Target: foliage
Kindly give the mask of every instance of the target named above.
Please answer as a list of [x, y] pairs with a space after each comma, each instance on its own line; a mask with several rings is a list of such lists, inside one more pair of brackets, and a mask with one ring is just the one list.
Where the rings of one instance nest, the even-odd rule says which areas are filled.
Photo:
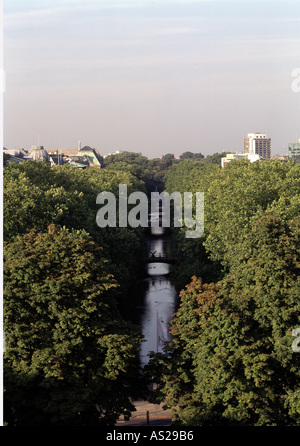
[[236, 249], [239, 249], [239, 240], [249, 229], [251, 218], [259, 212], [265, 212], [281, 200], [285, 201], [285, 213], [290, 201], [299, 200], [300, 180], [300, 170], [297, 165], [270, 160], [259, 163], [249, 163], [248, 161], [234, 162], [229, 163], [211, 183], [205, 195], [205, 232], [206, 236], [204, 244], [212, 259], [221, 261], [225, 268], [229, 268], [232, 260], [236, 254]]
[[204, 157], [205, 156], [200, 153], [193, 153], [189, 151], [187, 151], [185, 152], [180, 155], [180, 159], [203, 159]]
[[[129, 228], [99, 228], [96, 223], [96, 216], [98, 209], [96, 202], [97, 195], [103, 191], [111, 191], [118, 199], [119, 189], [119, 184], [128, 184], [128, 194], [136, 190], [145, 190], [144, 183], [129, 172], [92, 169], [81, 170], [66, 166], [58, 166], [50, 167], [44, 164], [27, 161], [18, 165], [12, 164], [4, 170], [3, 193], [4, 241], [13, 241], [18, 235], [25, 234], [34, 228], [38, 231], [45, 231], [49, 224], [79, 230], [84, 230], [91, 235], [92, 239], [104, 249], [106, 258], [111, 264], [111, 272], [121, 286], [119, 290], [120, 296], [125, 295], [141, 272], [136, 266], [141, 264], [144, 239], [142, 231]], [[127, 256], [129, 251], [132, 256]]]
[[144, 182], [148, 196], [154, 191], [157, 190], [162, 191], [164, 188], [164, 176], [170, 167], [177, 162], [177, 161], [172, 154], [165, 155], [160, 159], [149, 159], [137, 153], [131, 152], [123, 152], [119, 154], [110, 155], [105, 158], [105, 170], [126, 171], [133, 173], [139, 179]]
[[204, 157], [185, 151], [178, 161], [170, 153], [161, 159], [149, 160], [141, 155], [127, 152], [106, 158], [105, 169], [75, 170], [66, 166], [50, 168], [40, 163], [27, 162], [4, 167], [5, 324], [7, 347], [5, 363], [6, 399], [10, 423], [76, 424], [113, 423], [119, 413], [128, 416], [132, 408], [128, 400], [138, 369], [137, 356], [140, 334], [136, 327], [124, 321], [120, 313], [120, 304], [131, 291], [139, 276], [144, 241], [142, 231], [125, 228], [98, 228], [95, 221], [97, 193], [111, 190], [117, 197], [119, 183], [127, 183], [129, 194], [136, 190], [148, 192], [165, 189], [169, 192], [205, 192], [205, 229], [202, 239], [184, 239], [184, 228], [173, 230], [177, 259], [171, 277], [180, 293], [180, 305], [171, 323], [173, 337], [163, 353], [154, 354], [144, 371], [147, 378], [159, 385], [152, 398], [174, 408], [174, 422], [185, 425], [299, 425], [300, 404], [299, 381], [299, 356], [291, 350], [293, 328], [300, 327], [299, 306], [300, 164], [270, 160], [262, 162], [232, 161], [221, 170], [220, 158], [225, 153]]
[[[186, 240], [185, 235], [185, 227], [181, 229], [173, 229], [178, 261], [172, 271], [172, 281], [178, 290], [182, 289], [190, 280], [193, 275], [198, 275], [200, 271], [205, 282], [216, 281], [221, 277], [221, 270], [219, 260], [213, 261], [209, 258], [209, 254], [205, 248], [205, 244], [206, 234], [199, 239]], [[209, 205], [206, 196], [209, 189], [213, 181], [217, 181], [217, 179], [221, 174], [220, 167], [215, 164], [205, 164], [201, 161], [188, 159], [182, 161], [177, 165], [172, 167], [167, 173], [165, 179], [166, 189], [170, 194], [176, 191], [180, 192], [183, 197], [184, 192], [204, 192], [205, 217]]]
[[3, 166], [5, 166], [9, 165], [9, 161], [11, 157], [11, 155], [7, 153], [3, 153]]
[[[130, 319], [133, 303], [128, 298], [142, 271], [144, 236], [142, 230], [127, 228], [99, 228], [96, 223], [96, 196], [103, 191], [111, 191], [118, 197], [119, 184], [127, 184], [129, 194], [135, 190], [146, 191], [144, 183], [130, 172], [93, 169], [80, 170], [67, 166], [49, 166], [45, 164], [28, 161], [18, 164], [11, 164], [4, 168], [4, 249], [6, 262], [5, 267], [5, 326], [7, 350], [5, 362], [5, 389], [7, 413], [10, 423], [25, 424], [80, 424], [99, 423], [99, 416], [104, 423], [113, 423], [120, 412], [128, 416], [133, 407], [128, 400], [128, 395], [135, 393], [130, 384], [132, 377], [137, 380], [138, 361], [137, 356], [140, 337], [138, 328], [121, 319], [120, 311]], [[12, 406], [16, 412], [11, 414]]]
[[[232, 162], [223, 169], [198, 163], [190, 160], [172, 167], [168, 173], [166, 183], [170, 193], [176, 190], [205, 191], [205, 232], [203, 240], [189, 240], [184, 249], [183, 238], [179, 241], [180, 253], [187, 253], [181, 260], [187, 284], [180, 294], [180, 306], [171, 323], [173, 339], [166, 347], [164, 354], [154, 355], [146, 371], [158, 381], [158, 388], [153, 396], [156, 400], [165, 400], [167, 407], [176, 407], [174, 419], [178, 424], [191, 425], [245, 425], [258, 426], [299, 425], [299, 398], [300, 358], [292, 350], [292, 330], [300, 326], [299, 281], [300, 224], [299, 217], [300, 168], [297, 164], [266, 161], [262, 163]], [[211, 283], [205, 268], [207, 256], [212, 261], [211, 266], [222, 264], [222, 275], [219, 268]]]
[[223, 275], [221, 266], [219, 262], [211, 260], [204, 246], [202, 238], [196, 239], [186, 239], [184, 230], [173, 228], [174, 251], [176, 252], [177, 262], [172, 266], [170, 274], [170, 279], [178, 292], [184, 288], [186, 284], [188, 284], [193, 276], [198, 275], [201, 271], [201, 275], [206, 283], [215, 282], [222, 278]]
[[174, 420], [182, 424], [216, 425], [220, 424], [249, 425], [299, 425], [299, 401], [300, 359], [291, 349], [292, 329], [300, 325], [299, 282], [299, 261], [300, 221], [298, 217], [287, 226], [281, 220], [271, 216], [264, 216], [253, 223], [252, 229], [240, 245], [241, 254], [232, 271], [216, 284], [204, 284], [200, 278], [194, 277], [189, 285], [180, 293], [181, 305], [171, 324], [173, 337], [166, 350], [165, 357], [155, 359], [150, 366], [152, 375], [157, 373], [161, 394], [169, 407], [177, 407]]
[[128, 401], [128, 395], [132, 396], [137, 378], [137, 356], [141, 339], [138, 329], [122, 319], [115, 301], [115, 290], [117, 283], [107, 269], [108, 265], [102, 249], [82, 233], [61, 230], [50, 224], [47, 232], [39, 233], [34, 229], [10, 243], [5, 242], [4, 259], [4, 324], [6, 345], [4, 367], [5, 399], [6, 406], [5, 417], [9, 424], [24, 425], [52, 424], [57, 425], [101, 423], [112, 424], [121, 413], [128, 415], [133, 408]]
[[207, 155], [203, 161], [205, 163], [210, 163], [218, 165], [220, 165], [221, 161], [221, 158], [227, 156], [225, 155], [229, 154], [233, 152], [225, 151], [223, 151], [220, 153], [217, 152], [211, 155]]
[[99, 236], [99, 231], [95, 219], [97, 209], [96, 200], [97, 195], [103, 191], [109, 191], [118, 196], [120, 184], [124, 183], [128, 185], [128, 194], [136, 190], [143, 190], [145, 185], [128, 172], [112, 172], [104, 170], [92, 169], [81, 170], [66, 166], [56, 166], [52, 168], [44, 164], [27, 161], [18, 165], [12, 164], [4, 170], [4, 240], [12, 240], [16, 235], [25, 233], [32, 228], [43, 230], [51, 223], [78, 229], [85, 229], [95, 237]]

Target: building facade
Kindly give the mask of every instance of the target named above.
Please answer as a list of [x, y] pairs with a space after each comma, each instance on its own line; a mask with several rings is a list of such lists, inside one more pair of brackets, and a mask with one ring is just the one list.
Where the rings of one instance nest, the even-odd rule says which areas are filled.
[[267, 138], [265, 133], [249, 133], [247, 137], [245, 138], [244, 139], [244, 154], [258, 155], [263, 159], [267, 159], [271, 158], [271, 138]]
[[300, 139], [298, 143], [290, 143], [288, 147], [288, 155], [289, 159], [293, 161], [300, 162]]
[[237, 161], [241, 160], [248, 159], [251, 163], [256, 161], [260, 161], [260, 157], [258, 154], [242, 153], [244, 154], [238, 153], [229, 153], [231, 154], [227, 154], [226, 157], [222, 157], [221, 160], [221, 167], [224, 168], [230, 161], [237, 160]]

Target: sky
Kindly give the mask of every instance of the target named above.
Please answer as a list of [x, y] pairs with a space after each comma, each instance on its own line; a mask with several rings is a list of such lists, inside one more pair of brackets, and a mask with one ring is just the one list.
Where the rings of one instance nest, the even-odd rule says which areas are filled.
[[59, 0], [3, 0], [3, 44], [5, 83], [3, 98], [3, 144], [8, 149], [29, 148], [39, 144], [48, 149], [77, 147], [80, 140], [82, 146], [94, 147], [103, 155], [119, 150], [140, 152], [149, 158], [160, 157], [168, 153], [178, 156], [187, 150], [205, 155], [224, 151], [243, 152], [243, 138], [249, 133], [262, 132], [272, 139], [272, 154], [287, 154], [288, 144], [300, 138], [300, 89], [292, 87], [300, 76], [300, 0]]

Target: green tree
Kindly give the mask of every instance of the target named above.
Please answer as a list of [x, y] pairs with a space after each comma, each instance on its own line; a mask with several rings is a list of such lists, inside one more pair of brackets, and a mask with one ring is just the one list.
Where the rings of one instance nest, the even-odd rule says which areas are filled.
[[165, 355], [155, 356], [149, 367], [153, 376], [157, 377], [160, 386], [158, 394], [171, 407], [176, 407], [174, 419], [181, 424], [190, 425], [245, 425], [258, 426], [299, 425], [300, 404], [299, 406], [300, 357], [292, 351], [292, 330], [300, 325], [299, 282], [300, 223], [299, 216], [292, 219], [287, 223], [277, 216], [263, 215], [252, 220], [251, 227], [239, 244], [239, 255], [234, 259], [230, 272], [216, 284], [204, 284], [200, 278], [194, 277], [189, 285], [180, 293], [181, 305], [171, 324], [173, 339], [167, 347]]
[[99, 207], [96, 203], [96, 196], [103, 191], [113, 192], [117, 200], [116, 205], [118, 211], [119, 184], [128, 184], [128, 194], [134, 191], [145, 191], [144, 183], [128, 171], [120, 170], [116, 171], [101, 169], [75, 169], [69, 166], [49, 166], [31, 161], [27, 161], [18, 165], [14, 164], [4, 168], [3, 194], [4, 236], [5, 241], [12, 241], [19, 235], [25, 234], [34, 228], [39, 232], [45, 231], [50, 224], [71, 229], [86, 231], [98, 245], [104, 249], [106, 258], [110, 263], [110, 270], [119, 284], [119, 294], [120, 300], [126, 300], [130, 291], [141, 271], [144, 239], [143, 232], [140, 228], [134, 230], [130, 228], [99, 228], [96, 223], [96, 215]]
[[3, 153], [3, 166], [7, 166], [9, 163], [10, 157], [11, 159], [11, 155], [7, 153]]
[[[180, 292], [180, 307], [171, 323], [173, 338], [166, 348], [165, 354], [155, 355], [149, 365], [150, 375], [155, 377], [160, 387], [155, 393], [170, 407], [176, 407], [174, 418], [176, 422], [187, 425], [298, 425], [300, 409], [299, 400], [299, 356], [292, 351], [292, 330], [300, 326], [299, 311], [299, 255], [300, 169], [296, 164], [271, 161], [252, 163], [245, 161], [232, 162], [223, 169], [217, 166], [186, 160], [168, 170], [166, 183], [169, 191], [203, 191], [205, 195], [205, 233], [201, 240], [184, 240], [180, 233], [176, 238], [182, 265], [181, 276], [174, 271], [176, 280], [182, 284], [187, 280], [187, 287]], [[210, 273], [218, 264], [222, 267], [214, 277]], [[197, 277], [188, 279], [192, 273]], [[209, 278], [213, 277], [213, 283], [209, 283]], [[210, 267], [206, 260], [211, 260]]]
[[3, 196], [4, 204], [4, 234], [5, 240], [12, 240], [16, 235], [26, 233], [31, 229], [44, 230], [50, 223], [76, 229], [83, 229], [90, 233], [95, 239], [101, 235], [96, 223], [96, 213], [98, 209], [96, 202], [97, 195], [103, 191], [111, 191], [117, 198], [119, 193], [119, 184], [127, 184], [129, 194], [136, 190], [144, 190], [144, 184], [129, 172], [120, 171], [116, 172], [94, 169], [81, 170], [66, 166], [57, 166], [51, 167], [41, 163], [27, 161], [18, 165], [14, 164], [4, 169], [4, 192]]
[[185, 285], [189, 283], [192, 277], [199, 275], [200, 271], [204, 282], [207, 283], [216, 282], [222, 278], [223, 274], [220, 262], [211, 260], [204, 246], [204, 238], [192, 239], [187, 239], [185, 236], [185, 230], [178, 230], [177, 228], [173, 228], [173, 238], [174, 250], [176, 253], [177, 261], [172, 267], [170, 273], [170, 279], [178, 291], [184, 289]]
[[[194, 192], [204, 192], [204, 236], [199, 240], [192, 241], [190, 245], [195, 245], [195, 253], [199, 251], [196, 245], [203, 244], [207, 256], [213, 261], [221, 264], [225, 271], [230, 267], [231, 262], [235, 257], [239, 248], [239, 240], [249, 229], [251, 218], [259, 212], [267, 211], [271, 213], [280, 205], [280, 215], [299, 215], [300, 164], [287, 163], [271, 160], [260, 163], [251, 163], [247, 161], [232, 161], [223, 169], [218, 165], [189, 160], [184, 160], [170, 169], [166, 175], [166, 188], [169, 193], [178, 191], [182, 193], [186, 191]], [[188, 257], [187, 255], [186, 260], [192, 263], [196, 260], [196, 256]]]
[[185, 159], [204, 159], [204, 155], [203, 155], [200, 153], [195, 153], [188, 151], [187, 151], [182, 154], [181, 154], [179, 158], [182, 160]]
[[137, 391], [138, 373], [138, 354], [141, 335], [136, 326], [124, 321], [120, 315], [115, 299], [116, 282], [107, 269], [108, 265], [103, 250], [81, 231], [60, 230], [51, 224], [46, 232], [40, 233], [33, 230], [12, 242], [4, 244], [4, 317], [5, 343], [4, 372], [5, 402], [5, 421], [10, 425], [34, 425], [113, 424], [121, 413], [128, 417], [133, 407], [127, 399]]
[[211, 313], [217, 299], [217, 285], [213, 284], [204, 284], [201, 278], [193, 277], [191, 281], [180, 293], [180, 305], [173, 319], [170, 323], [173, 337], [171, 341], [167, 344], [163, 353], [157, 353], [151, 352], [149, 364], [144, 368], [145, 375], [149, 380], [152, 379], [158, 386], [151, 396], [152, 401], [157, 403], [164, 401], [165, 406], [173, 410], [173, 422], [180, 424], [200, 424], [197, 415], [199, 411], [205, 410], [205, 403], [201, 404], [201, 396], [194, 393], [194, 389], [197, 384], [195, 372], [196, 351], [196, 347], [202, 332], [202, 327]]
[[203, 162], [205, 163], [214, 164], [220, 165], [221, 163], [221, 158], [226, 156], [228, 154], [233, 152], [223, 151], [220, 153], [217, 152], [211, 155], [208, 155], [204, 158]]
[[235, 257], [239, 248], [239, 241], [243, 234], [248, 232], [252, 217], [260, 212], [264, 212], [280, 200], [285, 199], [287, 206], [289, 201], [299, 197], [300, 183], [300, 169], [289, 163], [283, 163], [272, 160], [261, 162], [251, 163], [247, 161], [234, 161], [228, 164], [225, 168], [220, 170], [219, 175], [211, 179], [210, 185], [205, 194], [205, 239], [204, 244], [212, 259], [220, 261], [225, 268], [230, 268], [231, 262]]
[[[207, 218], [205, 221], [205, 235], [198, 239], [189, 240], [185, 238], [185, 234], [186, 228], [173, 228], [173, 232], [177, 255], [177, 260], [176, 264], [173, 268], [171, 277], [177, 289], [182, 289], [190, 280], [192, 276], [201, 274], [205, 282], [218, 281], [221, 276], [221, 269], [219, 259], [213, 261], [209, 258], [210, 254], [205, 247], [205, 242], [207, 234]], [[205, 164], [201, 161], [187, 159], [172, 167], [166, 174], [165, 180], [166, 190], [170, 193], [177, 191], [183, 195], [186, 192], [204, 192], [204, 217], [211, 204], [206, 197], [212, 183], [217, 180], [222, 173], [220, 167], [215, 164]]]
[[163, 163], [165, 163], [167, 167], [173, 166], [172, 165], [175, 161], [175, 155], [173, 154], [168, 153], [168, 154], [163, 155], [162, 158]]
[[105, 158], [105, 170], [121, 171], [130, 172], [145, 184], [148, 195], [153, 191], [157, 190], [162, 191], [164, 187], [164, 176], [171, 165], [177, 162], [173, 154], [168, 154], [159, 159], [149, 159], [137, 153], [131, 152], [124, 152], [119, 154], [110, 155]]
[[[300, 308], [299, 299], [300, 284], [299, 277], [299, 245], [300, 239], [299, 216], [286, 224], [278, 217], [267, 215], [253, 219], [252, 226], [239, 245], [239, 256], [234, 259], [234, 265], [221, 283], [219, 292], [222, 312], [208, 321], [206, 333], [218, 333], [213, 345], [203, 337], [198, 346], [199, 359], [206, 350], [206, 367], [198, 367], [197, 373], [198, 391], [204, 395], [214, 395], [214, 408], [218, 407], [219, 411], [223, 418], [237, 424], [264, 425], [299, 425], [300, 406], [294, 406], [291, 401], [299, 391], [300, 377], [299, 368], [300, 364], [299, 357], [293, 353], [291, 346], [292, 340], [291, 331], [300, 324], [299, 312]], [[220, 384], [214, 378], [218, 373]]]

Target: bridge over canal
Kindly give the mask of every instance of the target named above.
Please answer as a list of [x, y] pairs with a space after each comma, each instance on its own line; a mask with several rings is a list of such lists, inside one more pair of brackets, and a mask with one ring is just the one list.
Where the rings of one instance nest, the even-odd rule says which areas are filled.
[[151, 256], [144, 258], [145, 262], [148, 263], [167, 263], [172, 264], [176, 263], [177, 259], [176, 257], [158, 256]]

